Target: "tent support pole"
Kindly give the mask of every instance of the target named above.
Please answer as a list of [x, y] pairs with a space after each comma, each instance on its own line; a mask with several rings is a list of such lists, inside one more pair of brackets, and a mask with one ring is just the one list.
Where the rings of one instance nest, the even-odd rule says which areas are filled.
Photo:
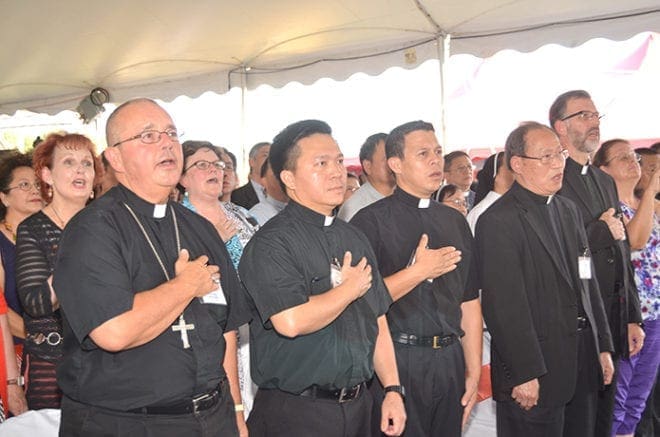
[[440, 98], [440, 118], [441, 144], [443, 149], [447, 150], [447, 140], [448, 136], [447, 131], [447, 120], [446, 109], [447, 105], [446, 86], [446, 75], [449, 57], [450, 55], [450, 45], [451, 35], [446, 33], [440, 33], [438, 37], [436, 46], [437, 50], [437, 55], [439, 63]]
[[[240, 96], [240, 139], [241, 149], [240, 170], [236, 169], [237, 174], [239, 177], [245, 174], [247, 179], [247, 173], [249, 172], [248, 159], [249, 147], [246, 143], [246, 108], [248, 67], [247, 69], [244, 65], [241, 69], [240, 78], [241, 93]], [[239, 187], [241, 184], [239, 181]]]

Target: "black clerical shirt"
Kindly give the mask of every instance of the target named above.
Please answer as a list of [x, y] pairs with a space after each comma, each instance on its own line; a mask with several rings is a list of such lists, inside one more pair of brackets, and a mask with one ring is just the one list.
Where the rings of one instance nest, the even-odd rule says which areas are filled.
[[[120, 185], [93, 202], [70, 221], [63, 234], [53, 281], [64, 315], [64, 356], [58, 370], [58, 382], [65, 395], [83, 403], [122, 411], [148, 406], [172, 404], [213, 388], [225, 374], [222, 365], [225, 346], [223, 333], [250, 320], [245, 298], [225, 247], [214, 228], [207, 220], [176, 203], [169, 202], [162, 218], [154, 218], [154, 206]], [[210, 263], [220, 266], [222, 288], [229, 305], [203, 304], [200, 299], [193, 299], [184, 312], [185, 322], [195, 327], [187, 332], [191, 348], [184, 349], [180, 332], [169, 328], [146, 344], [112, 354], [97, 347], [89, 336], [90, 332], [108, 320], [131, 309], [135, 294], [155, 287], [166, 281], [165, 275], [146, 239], [125, 204], [129, 205], [143, 225], [171, 278], [175, 276], [174, 265], [178, 256], [172, 210], [177, 219], [182, 248], [189, 251], [191, 260], [206, 254]]]
[[[245, 248], [239, 267], [240, 277], [256, 306], [258, 317], [254, 317], [250, 327], [251, 371], [254, 382], [261, 388], [275, 388], [292, 393], [299, 393], [314, 384], [327, 389], [337, 389], [354, 385], [369, 380], [373, 375], [373, 356], [378, 333], [377, 318], [386, 312], [391, 300], [378, 271], [373, 253], [368, 241], [360, 231], [344, 222], [317, 213], [291, 200], [283, 211], [266, 223], [253, 237]], [[366, 256], [373, 272], [372, 286], [365, 295], [354, 301], [331, 323], [318, 331], [293, 338], [288, 338], [277, 333], [270, 320], [271, 316], [289, 308], [308, 302], [310, 296], [324, 293], [331, 289], [331, 263], [342, 262], [346, 251], [351, 251], [353, 265]]]
[[466, 220], [459, 212], [438, 202], [418, 198], [397, 187], [393, 194], [362, 209], [350, 221], [366, 234], [374, 249], [382, 277], [387, 277], [407, 267], [411, 261], [422, 235], [427, 234], [429, 238], [428, 246], [431, 250], [451, 245], [462, 252], [462, 259], [455, 270], [430, 281], [424, 281], [392, 305], [388, 313], [388, 320], [391, 331], [423, 336], [450, 335], [462, 336], [461, 321], [462, 314], [460, 306], [463, 302], [478, 298], [478, 287], [472, 235]]

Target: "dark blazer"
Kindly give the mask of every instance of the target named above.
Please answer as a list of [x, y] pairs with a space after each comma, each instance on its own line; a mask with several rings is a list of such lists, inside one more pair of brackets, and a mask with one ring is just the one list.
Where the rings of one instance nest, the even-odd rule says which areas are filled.
[[604, 305], [607, 312], [616, 354], [628, 354], [627, 323], [642, 323], [638, 293], [634, 280], [634, 273], [631, 261], [629, 241], [615, 241], [606, 223], [598, 219], [606, 209], [613, 208], [620, 212], [618, 196], [614, 180], [604, 172], [596, 167], [590, 166], [600, 194], [606, 204], [605, 210], [596, 210], [591, 206], [590, 195], [580, 178], [585, 177], [580, 174], [582, 166], [570, 159], [567, 162], [560, 194], [574, 201], [581, 213], [595, 267], [595, 273], [600, 289]]
[[259, 199], [253, 187], [251, 182], [249, 180], [246, 184], [234, 190], [231, 194], [231, 202], [235, 204], [243, 207], [249, 210], [251, 208], [258, 203], [259, 203]]
[[[539, 405], [547, 407], [563, 405], [571, 399], [575, 389], [578, 359], [577, 335], [578, 295], [579, 294], [599, 351], [612, 351], [613, 347], [605, 313], [596, 281], [579, 279], [578, 258], [587, 248], [587, 240], [579, 213], [572, 201], [555, 195], [552, 201], [557, 203], [566, 252], [572, 254], [564, 262], [552, 235], [552, 230], [539, 211], [547, 207], [540, 196], [536, 196], [514, 183], [513, 187], [481, 216], [476, 226], [476, 242], [482, 286], [482, 307], [485, 320], [492, 337], [491, 362], [493, 393], [495, 400], [510, 400], [512, 387], [539, 377], [540, 387]], [[591, 365], [594, 372], [601, 373], [597, 355]]]

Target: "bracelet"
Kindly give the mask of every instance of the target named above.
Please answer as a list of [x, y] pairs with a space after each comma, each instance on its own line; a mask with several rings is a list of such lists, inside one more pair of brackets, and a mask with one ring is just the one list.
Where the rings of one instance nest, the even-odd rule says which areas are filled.
[[243, 412], [245, 409], [244, 404], [240, 403], [242, 404], [234, 404], [235, 412]]

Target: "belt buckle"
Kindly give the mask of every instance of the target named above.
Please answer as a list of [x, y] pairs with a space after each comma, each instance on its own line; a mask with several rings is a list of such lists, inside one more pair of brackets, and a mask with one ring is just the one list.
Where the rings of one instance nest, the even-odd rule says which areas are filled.
[[433, 336], [432, 348], [435, 349], [440, 349], [443, 347], [440, 341], [441, 341], [441, 337], [439, 336]]
[[[347, 402], [356, 398], [361, 390], [361, 386], [358, 385], [357, 388], [353, 387], [349, 388], [342, 388], [340, 391], [339, 397], [338, 399], [338, 403], [342, 403]], [[349, 396], [352, 394], [353, 395], [349, 398], [346, 397]]]
[[201, 402], [212, 398], [212, 397], [209, 393], [205, 393], [205, 394], [199, 396], [192, 399], [193, 411], [193, 413], [197, 413], [199, 411]]

